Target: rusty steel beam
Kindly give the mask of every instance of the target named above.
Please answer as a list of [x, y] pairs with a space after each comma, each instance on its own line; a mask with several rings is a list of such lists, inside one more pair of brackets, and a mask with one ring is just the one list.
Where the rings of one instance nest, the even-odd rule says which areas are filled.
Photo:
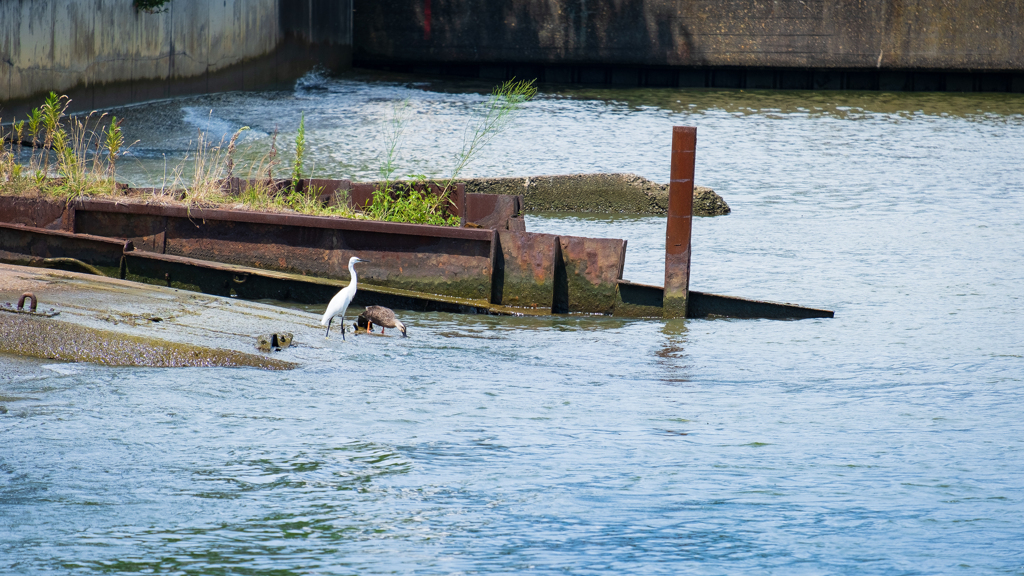
[[183, 256], [202, 260], [334, 278], [347, 278], [347, 261], [350, 256], [357, 255], [371, 262], [361, 270], [366, 281], [384, 286], [488, 302], [492, 291], [492, 246], [495, 231], [297, 215], [136, 204], [124, 204], [98, 200], [86, 200], [74, 204], [74, 228], [77, 232], [131, 239], [139, 250]]
[[123, 251], [126, 245], [125, 241], [98, 236], [74, 234], [56, 230], [48, 230], [17, 224], [0, 223], [0, 260], [13, 264], [62, 269], [72, 271], [93, 273], [100, 272], [104, 275], [115, 277], [119, 275], [121, 269]]
[[662, 318], [664, 314], [663, 307], [664, 289], [660, 286], [637, 283], [619, 279], [618, 286], [617, 298], [613, 315], [618, 317], [639, 318]]
[[[151, 284], [222, 296], [236, 296], [246, 299], [266, 299], [288, 300], [312, 304], [325, 304], [339, 290], [348, 285], [346, 281], [201, 260], [187, 257], [134, 250], [131, 241], [0, 223], [0, 261], [16, 264], [65, 269], [76, 272], [95, 273]], [[549, 310], [527, 310], [491, 304], [486, 300], [452, 297], [370, 284], [362, 280], [354, 305], [377, 304], [399, 309], [509, 315], [549, 315]]]
[[691, 291], [687, 318], [702, 318], [767, 319], [788, 320], [818, 318], [834, 318], [834, 311], [822, 309], [810, 308], [792, 304], [755, 300], [737, 297]]
[[126, 214], [163, 216], [185, 218], [201, 225], [203, 220], [239, 222], [374, 232], [393, 232], [421, 236], [464, 239], [487, 239], [490, 235], [489, 231], [473, 229], [341, 218], [301, 215], [297, 214], [260, 212], [241, 210], [217, 209], [164, 205], [118, 202], [106, 200], [81, 200], [72, 204], [80, 211], [104, 212]]
[[[736, 319], [765, 319], [788, 320], [819, 318], [834, 318], [834, 311], [812, 308], [791, 304], [759, 300], [694, 291], [690, 291], [686, 318], [701, 319], [731, 318]], [[664, 289], [659, 286], [649, 285], [619, 280], [619, 290], [620, 298], [615, 310], [615, 316], [646, 318], [662, 317], [663, 311]]]
[[[354, 254], [372, 260], [361, 272], [360, 303], [409, 309], [504, 314], [596, 313], [623, 317], [756, 318], [798, 318], [833, 317], [833, 311], [688, 291], [690, 203], [677, 200], [692, 200], [694, 129], [677, 129], [675, 136], [690, 137], [674, 147], [672, 212], [666, 234], [666, 289], [622, 280], [626, 242], [618, 239], [599, 239], [527, 233], [511, 226], [516, 217], [508, 217], [508, 227], [489, 229], [455, 228], [297, 215], [90, 200], [70, 202], [0, 196], [0, 234], [0, 260], [114, 276], [220, 295], [324, 303], [347, 281], [347, 258]], [[469, 198], [465, 215], [519, 212], [513, 196], [511, 201], [493, 200], [477, 205]], [[344, 188], [319, 188], [325, 195], [338, 194]]]
[[[309, 276], [199, 260], [180, 256], [137, 252], [125, 252], [127, 264], [127, 279], [135, 281], [222, 296], [235, 296], [246, 299], [271, 299], [292, 301], [310, 304], [324, 304], [342, 288], [348, 285], [347, 281]], [[520, 315], [526, 314], [543, 315], [546, 311], [528, 311], [493, 305], [483, 301], [442, 296], [369, 284], [360, 280], [359, 289], [353, 302], [355, 306], [381, 305], [397, 309], [507, 315], [513, 314]]]
[[[347, 258], [355, 253], [372, 262], [362, 269], [364, 279], [391, 287], [490, 302], [493, 289], [492, 273], [496, 240], [494, 230], [444, 227], [283, 214], [90, 200], [68, 204], [32, 199], [0, 197], [0, 213], [5, 219], [38, 225], [46, 224], [70, 231], [132, 240], [139, 251], [174, 254], [206, 260], [336, 278], [347, 278]], [[327, 194], [339, 192], [325, 189]]]
[[[289, 300], [314, 304], [326, 303], [347, 281], [269, 270], [144, 251], [134, 251], [131, 241], [0, 223], [0, 261], [114, 276], [136, 281], [224, 296], [234, 295], [241, 298]], [[621, 274], [621, 265], [613, 258], [588, 259], [586, 244], [570, 237], [505, 232], [500, 234], [505, 246], [518, 246], [515, 250], [519, 280], [537, 284], [534, 295], [538, 298], [559, 298], [554, 286], [560, 276], [565, 287], [563, 307], [568, 308], [569, 287], [562, 255], [563, 244], [578, 270], [586, 262], [583, 278], [595, 270], [608, 276]], [[550, 314], [559, 304], [553, 301], [549, 306], [524, 306], [522, 301], [498, 299], [495, 304], [481, 300], [442, 296], [361, 282], [355, 305], [377, 304], [399, 309], [498, 314], [539, 315]], [[779, 319], [832, 318], [833, 311], [691, 291], [688, 318], [756, 318]], [[616, 280], [615, 302], [610, 313], [619, 317], [649, 318], [662, 317], [664, 291], [662, 287]], [[608, 313], [603, 286], [586, 286], [582, 280], [574, 280], [577, 301], [586, 295], [597, 305], [593, 309], [580, 311]], [[516, 280], [509, 278], [509, 290], [516, 286]], [[615, 252], [606, 246], [597, 252]]]
[[525, 231], [525, 223], [520, 228], [519, 224], [523, 222], [521, 214], [524, 203], [523, 195], [477, 194], [466, 194], [467, 212], [466, 220], [471, 227], [489, 228], [499, 230]]
[[688, 300], [691, 252], [692, 204], [696, 138], [696, 127], [675, 126], [673, 130], [665, 261], [665, 286], [663, 316], [667, 318], [677, 318], [686, 317]]
[[32, 227], [51, 229], [59, 229], [62, 224], [61, 220], [65, 210], [65, 203], [54, 200], [13, 196], [0, 196], [0, 222], [10, 224], [20, 224]]
[[626, 241], [618, 239], [600, 239], [498, 230], [499, 260], [495, 267], [495, 288], [492, 301], [506, 306], [533, 309], [546, 309], [553, 313], [583, 313], [612, 314], [615, 308], [617, 299], [617, 282], [622, 276]]

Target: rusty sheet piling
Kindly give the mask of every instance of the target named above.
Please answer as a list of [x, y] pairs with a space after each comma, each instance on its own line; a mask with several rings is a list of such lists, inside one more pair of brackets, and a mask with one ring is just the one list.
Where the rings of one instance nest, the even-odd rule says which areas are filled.
[[[226, 260], [216, 261], [176, 253], [177, 232], [153, 242], [153, 234], [124, 239], [0, 222], [0, 261], [50, 268], [68, 269], [222, 296], [235, 295], [240, 298], [289, 300], [313, 304], [326, 302], [345, 284], [348, 276], [322, 269], [315, 256], [318, 252], [303, 243], [262, 246], [268, 239], [279, 242], [280, 236], [255, 237], [260, 230], [244, 228], [245, 223], [270, 224], [259, 219], [274, 216], [273, 223], [295, 227], [298, 237], [317, 237], [343, 225], [337, 219], [196, 210], [188, 222], [192, 230], [206, 225], [216, 250], [202, 255]], [[403, 288], [379, 276], [374, 283], [363, 279], [355, 305], [379, 304], [398, 309], [433, 310], [466, 313], [518, 314], [586, 313], [641, 318], [663, 317], [664, 288], [622, 280], [626, 241], [617, 239], [596, 239], [502, 230], [456, 229], [388, 223], [352, 221], [380, 235], [395, 234], [407, 237], [403, 242], [423, 248], [437, 260], [451, 256], [460, 239], [484, 243], [478, 253], [492, 271], [481, 275], [487, 294], [462, 296]], [[832, 317], [831, 311], [731, 297], [689, 292], [687, 317], [788, 318]], [[79, 217], [86, 223], [115, 203], [80, 202], [59, 215], [46, 210], [26, 210], [20, 202], [18, 213], [37, 213], [74, 227]], [[144, 220], [155, 216], [164, 227], [162, 211], [171, 207], [136, 205], [140, 221], [123, 220], [120, 224], [141, 233], [153, 230]], [[247, 245], [216, 245], [219, 224], [241, 237], [251, 236]], [[281, 254], [280, 267], [269, 265], [260, 249]], [[122, 205], [102, 218], [131, 216], [133, 211]], [[418, 270], [439, 269], [436, 262], [425, 262]], [[6, 197], [0, 197], [0, 216], [4, 215]], [[395, 249], [378, 246], [375, 250], [387, 254]], [[193, 242], [205, 242], [204, 234], [195, 234]], [[84, 227], [101, 231], [95, 220]], [[389, 254], [400, 261], [402, 250]]]
[[[555, 299], [560, 301], [564, 298], [566, 305], [557, 312], [577, 311], [595, 314], [614, 314], [617, 296], [617, 281], [622, 278], [625, 257], [626, 241], [619, 239], [605, 239], [565, 236], [559, 236], [559, 245], [561, 260], [560, 270], [564, 270], [564, 297]], [[560, 282], [556, 282], [556, 290], [562, 286]]]
[[508, 231], [498, 231], [499, 250], [495, 269], [493, 302], [507, 306], [515, 306], [534, 309], [545, 309], [550, 312], [553, 306], [555, 270], [555, 254], [558, 249], [558, 235]]
[[673, 127], [668, 217], [667, 221], [663, 315], [667, 318], [681, 318], [687, 315], [691, 253], [690, 248], [692, 224], [692, 205], [696, 139], [696, 127]]
[[[360, 271], [361, 286], [355, 304], [379, 304], [393, 308], [503, 314], [546, 314], [579, 313], [641, 318], [717, 317], [797, 318], [832, 317], [832, 311], [689, 291], [696, 128], [674, 127], [669, 210], [666, 232], [665, 288], [623, 280], [626, 241], [526, 232], [521, 213], [523, 197], [466, 194], [463, 184], [455, 187], [449, 214], [460, 216], [464, 226], [450, 227], [134, 202], [84, 199], [66, 203], [42, 198], [0, 197], [0, 261], [85, 272], [217, 295], [325, 303], [349, 280], [346, 263], [354, 254], [372, 262]], [[318, 191], [322, 201], [360, 207], [370, 201], [377, 184], [318, 180], [301, 183]]]
[[112, 236], [131, 240], [137, 250], [230, 264], [331, 278], [347, 278], [347, 260], [353, 253], [372, 261], [361, 271], [366, 282], [426, 293], [488, 301], [491, 295], [492, 246], [494, 231], [486, 229], [455, 228], [296, 215], [116, 203], [102, 200], [87, 200], [76, 203], [73, 223], [75, 233]]

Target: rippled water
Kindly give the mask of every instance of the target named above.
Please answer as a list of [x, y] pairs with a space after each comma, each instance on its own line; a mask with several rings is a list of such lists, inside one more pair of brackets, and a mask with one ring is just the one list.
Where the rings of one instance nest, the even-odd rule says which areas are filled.
[[[1022, 292], [1024, 99], [1018, 96], [653, 90], [545, 93], [504, 140], [471, 167], [480, 176], [622, 170], [665, 181], [671, 124], [698, 126], [697, 181], [723, 193], [734, 213], [695, 222], [692, 288], [832, 308], [836, 319], [797, 321], [643, 321], [596, 317], [516, 318], [403, 312], [412, 338], [353, 338], [337, 345], [336, 360], [280, 374], [241, 369], [140, 370], [0, 357], [0, 568], [4, 573], [363, 574], [381, 573], [760, 574], [1024, 574], [1024, 341]], [[396, 99], [411, 99], [420, 135], [411, 134], [401, 162], [411, 172], [436, 169], [436, 150], [451, 150], [479, 96], [479, 85], [350, 77], [329, 83], [327, 91], [214, 96], [129, 109], [154, 123], [129, 129], [163, 136], [137, 149], [136, 179], [147, 179], [184, 148], [197, 124], [226, 133], [247, 124], [254, 148], [279, 124], [283, 141], [304, 110], [318, 172], [332, 176], [372, 177], [378, 123]], [[628, 238], [626, 278], [660, 284], [664, 229], [662, 218], [529, 215], [529, 230]]]

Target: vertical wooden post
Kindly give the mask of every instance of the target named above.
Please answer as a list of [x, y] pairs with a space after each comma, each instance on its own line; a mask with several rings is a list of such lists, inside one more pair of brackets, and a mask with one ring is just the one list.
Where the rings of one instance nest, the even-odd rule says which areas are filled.
[[684, 318], [687, 311], [690, 269], [693, 187], [695, 160], [696, 128], [676, 126], [673, 130], [668, 215], [666, 241], [663, 316], [667, 318]]

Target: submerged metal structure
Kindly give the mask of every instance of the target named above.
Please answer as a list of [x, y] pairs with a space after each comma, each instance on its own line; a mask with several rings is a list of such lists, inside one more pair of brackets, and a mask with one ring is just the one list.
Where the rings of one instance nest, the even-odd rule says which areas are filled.
[[[0, 197], [0, 259], [11, 263], [72, 269], [219, 295], [326, 303], [347, 280], [346, 262], [353, 254], [370, 261], [362, 271], [356, 305], [380, 304], [395, 308], [505, 314], [603, 314], [624, 317], [677, 317], [794, 318], [833, 317], [832, 311], [689, 291], [690, 236], [695, 140], [695, 128], [676, 127], [673, 137], [673, 166], [667, 235], [665, 288], [634, 283], [622, 279], [627, 241], [526, 232], [521, 213], [521, 197], [466, 194], [461, 186], [454, 193], [452, 210], [465, 224], [459, 228], [285, 214], [86, 199], [68, 203], [38, 198]], [[322, 188], [323, 201], [363, 205], [372, 193], [372, 185], [338, 181], [304, 182]]]

